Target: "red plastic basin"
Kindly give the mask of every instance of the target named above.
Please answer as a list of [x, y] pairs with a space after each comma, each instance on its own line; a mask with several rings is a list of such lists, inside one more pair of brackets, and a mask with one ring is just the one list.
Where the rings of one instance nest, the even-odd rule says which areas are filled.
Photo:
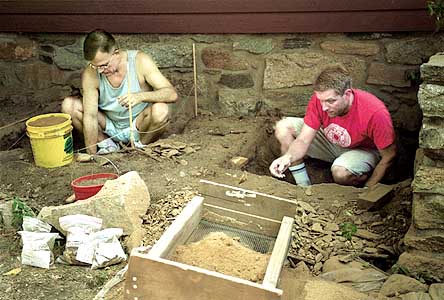
[[118, 178], [118, 174], [108, 173], [96, 173], [98, 174], [93, 174], [80, 177], [76, 179], [71, 182], [71, 186], [74, 192], [76, 200], [83, 200], [95, 195], [100, 191], [104, 184], [85, 185], [83, 184], [85, 181], [89, 181], [97, 179], [104, 179], [109, 180]]

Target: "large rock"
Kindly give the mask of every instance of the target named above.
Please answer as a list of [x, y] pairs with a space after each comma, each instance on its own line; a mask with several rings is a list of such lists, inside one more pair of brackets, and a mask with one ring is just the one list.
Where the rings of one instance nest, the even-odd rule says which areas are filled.
[[227, 88], [220, 88], [218, 92], [219, 102], [223, 114], [228, 115], [235, 115], [242, 116], [253, 115], [261, 110], [262, 96], [254, 90], [250, 89], [237, 89], [235, 90]]
[[426, 63], [421, 65], [420, 69], [421, 71], [421, 78], [424, 82], [429, 83], [435, 83], [444, 84], [444, 53], [442, 52], [441, 52], [429, 58], [431, 59]]
[[189, 43], [181, 42], [177, 42], [171, 43], [147, 43], [139, 48], [141, 50], [151, 55], [159, 68], [170, 68], [174, 67], [181, 68], [189, 68], [193, 66], [192, 49], [192, 45]]
[[[420, 132], [419, 140], [419, 144], [421, 148], [433, 150], [435, 152], [435, 150], [444, 150], [444, 118], [437, 119], [437, 118], [433, 119], [425, 118], [423, 120], [423, 125]], [[437, 156], [444, 157], [441, 154]]]
[[415, 276], [421, 276], [427, 278], [433, 278], [436, 280], [444, 280], [444, 255], [441, 253], [435, 253], [420, 251], [413, 250], [409, 250], [409, 251], [402, 253], [398, 261], [398, 265], [407, 270], [411, 274]]
[[266, 57], [263, 85], [264, 89], [276, 89], [287, 88], [310, 85], [314, 82], [315, 77], [321, 70], [330, 65], [335, 64], [343, 64], [351, 74], [354, 80], [359, 83], [364, 81], [366, 66], [366, 62], [363, 60], [354, 56], [341, 56], [327, 55], [320, 51], [309, 51], [304, 49], [296, 50], [292, 53], [282, 53], [272, 54]]
[[54, 64], [58, 66], [60, 69], [69, 70], [79, 70], [84, 68], [86, 63], [83, 57], [83, 52], [81, 43], [76, 43], [76, 44], [64, 47], [59, 47], [57, 48], [53, 58]]
[[444, 299], [444, 283], [434, 283], [436, 284], [431, 284], [429, 288], [429, 295], [430, 295], [432, 300], [439, 300]]
[[233, 43], [233, 49], [236, 50], [244, 50], [254, 54], [262, 54], [270, 52], [273, 48], [274, 47], [272, 38], [261, 38], [255, 37], [241, 36], [241, 38]]
[[[414, 227], [416, 226], [412, 224], [404, 238], [405, 245], [413, 249], [431, 252], [435, 252], [440, 253], [444, 248], [444, 232], [441, 230], [421, 230]], [[414, 224], [417, 220], [413, 220]]]
[[313, 92], [311, 87], [300, 87], [291, 90], [293, 91], [268, 90], [264, 91], [263, 95], [264, 97], [264, 108], [270, 110], [280, 110], [284, 115], [289, 116], [303, 117], [305, 115], [306, 109], [308, 102], [311, 97]]
[[441, 182], [444, 182], [444, 168], [429, 166], [423, 165], [420, 166], [415, 175], [415, 177], [412, 183], [413, 192], [423, 194], [437, 194], [444, 195], [444, 187]]
[[418, 93], [418, 101], [421, 107], [424, 116], [431, 117], [438, 117], [442, 118], [444, 115], [444, 86], [440, 85], [432, 84], [421, 84]]
[[12, 40], [4, 41], [0, 40], [0, 60], [17, 60], [24, 61], [36, 56], [37, 49], [37, 44], [30, 40], [22, 38], [18, 38], [13, 41]]
[[432, 300], [432, 299], [428, 293], [422, 292], [409, 292], [411, 293], [404, 294], [401, 296], [401, 300]]
[[217, 48], [213, 47], [209, 47], [202, 50], [201, 55], [202, 61], [207, 68], [216, 69], [221, 69], [234, 71], [247, 70], [249, 63], [241, 58], [235, 55], [231, 52], [225, 49]]
[[410, 87], [411, 83], [407, 76], [408, 73], [416, 70], [416, 67], [412, 67], [397, 65], [390, 65], [378, 62], [373, 62], [370, 66], [368, 73], [367, 83], [371, 84], [384, 85], [389, 85], [397, 87]]
[[380, 294], [390, 297], [397, 295], [404, 294], [411, 292], [421, 292], [419, 291], [427, 292], [428, 288], [426, 285], [413, 278], [400, 274], [392, 274], [383, 285], [380, 291]]
[[373, 42], [347, 41], [342, 40], [340, 41], [326, 41], [320, 44], [322, 49], [334, 52], [340, 54], [350, 54], [355, 55], [370, 56], [375, 55], [379, 53], [379, 45]]
[[222, 74], [220, 79], [218, 83], [228, 87], [232, 89], [241, 89], [254, 87], [254, 83], [253, 79], [249, 73], [244, 73], [246, 74]]
[[[412, 213], [414, 225], [419, 229], [435, 229], [444, 230], [444, 195], [440, 194], [421, 194], [415, 193], [413, 201], [413, 208]], [[443, 185], [437, 182], [437, 185]], [[417, 178], [415, 176], [415, 181]]]
[[429, 57], [433, 55], [437, 52], [442, 50], [444, 46], [443, 36], [431, 36], [429, 37], [425, 37], [411, 38], [403, 40], [399, 40], [385, 44], [386, 52], [386, 58], [389, 63], [391, 63], [419, 65], [427, 61]]
[[137, 244], [134, 240], [133, 233], [141, 238], [140, 234], [142, 222], [141, 216], [145, 215], [150, 203], [150, 195], [147, 187], [137, 172], [133, 171], [125, 174], [114, 180], [108, 180], [98, 194], [85, 200], [78, 201], [68, 205], [44, 207], [39, 213], [38, 218], [49, 223], [64, 234], [66, 234], [59, 225], [59, 218], [63, 216], [78, 214], [83, 214], [101, 218], [103, 221], [103, 228], [109, 228], [113, 227], [122, 228], [125, 235], [129, 235], [133, 244]]

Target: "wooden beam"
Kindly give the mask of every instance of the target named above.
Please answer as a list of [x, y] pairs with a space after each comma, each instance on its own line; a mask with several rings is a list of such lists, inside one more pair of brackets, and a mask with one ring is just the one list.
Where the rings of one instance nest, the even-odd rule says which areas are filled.
[[258, 192], [244, 189], [227, 185], [205, 180], [200, 180], [201, 185], [199, 189], [205, 200], [205, 204], [209, 204], [265, 218], [274, 220], [280, 223], [284, 216], [288, 216], [293, 217], [296, 211], [297, 206], [296, 202], [279, 197]]
[[228, 209], [221, 207], [208, 204], [204, 204], [204, 208], [202, 214], [202, 219], [215, 223], [225, 225], [243, 230], [254, 232], [271, 237], [275, 238], [278, 234], [281, 223], [275, 220], [265, 218], [258, 216], [237, 211]]
[[0, 32], [10, 32], [85, 33], [97, 28], [101, 28], [113, 33], [205, 33], [209, 34], [220, 33], [296, 33], [335, 32], [379, 32], [402, 31], [431, 31], [435, 29], [434, 21], [425, 10], [404, 10], [374, 11], [305, 12], [235, 13], [207, 13], [203, 14], [189, 13], [163, 14], [128, 14], [122, 13], [96, 14], [28, 14], [24, 13], [14, 14], [2, 14], [0, 18]]
[[294, 218], [284, 217], [281, 224], [280, 229], [272, 253], [270, 260], [268, 264], [265, 276], [263, 281], [263, 285], [267, 287], [277, 287], [278, 282], [282, 269], [284, 263], [286, 259], [291, 241], [292, 235], [292, 231], [294, 220]]
[[268, 287], [242, 279], [184, 264], [156, 257], [147, 256], [133, 251], [130, 258], [128, 272], [125, 283], [124, 292], [124, 299], [127, 300], [173, 299], [178, 300], [223, 300], [227, 299], [234, 300], [281, 300], [282, 290]]
[[166, 257], [179, 245], [184, 244], [191, 234], [197, 227], [200, 221], [203, 203], [203, 197], [195, 196], [185, 207], [184, 209], [163, 234], [149, 252], [149, 257]]
[[149, 14], [182, 13], [240, 13], [244, 12], [248, 13], [257, 12], [311, 12], [348, 11], [389, 10], [411, 10], [426, 9], [426, 4], [424, 0], [375, 0], [371, 1], [363, 0], [338, 0], [334, 1], [318, 0], [282, 0], [278, 1], [270, 0], [251, 0], [247, 1], [229, 0], [220, 1], [208, 0], [194, 0], [190, 1], [176, 0], [153, 0], [149, 1], [141, 0], [132, 0], [123, 2], [118, 0], [97, 0], [93, 1], [87, 0], [42, 0], [38, 1], [32, 0], [9, 0], [7, 1], [0, 1], [0, 8], [1, 14], [84, 14], [92, 15], [107, 14]]

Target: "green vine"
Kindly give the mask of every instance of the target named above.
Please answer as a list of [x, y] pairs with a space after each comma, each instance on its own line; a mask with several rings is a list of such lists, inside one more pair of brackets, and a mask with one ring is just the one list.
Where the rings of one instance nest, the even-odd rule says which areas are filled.
[[431, 16], [435, 19], [435, 23], [436, 27], [435, 31], [438, 32], [442, 27], [444, 23], [444, 0], [429, 0], [431, 1], [427, 1], [426, 7], [429, 14]]

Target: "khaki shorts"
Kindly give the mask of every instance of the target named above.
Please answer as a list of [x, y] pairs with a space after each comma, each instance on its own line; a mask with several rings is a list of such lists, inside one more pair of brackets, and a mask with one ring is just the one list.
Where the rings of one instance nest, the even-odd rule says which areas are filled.
[[[313, 158], [333, 163], [332, 166], [340, 166], [344, 167], [354, 175], [360, 175], [370, 173], [375, 167], [381, 158], [378, 149], [373, 149], [359, 148], [351, 149], [343, 148], [333, 144], [327, 140], [321, 130], [319, 130], [308, 150], [307, 155]], [[287, 119], [291, 121], [295, 130], [296, 137], [300, 132], [305, 121], [301, 118], [290, 117], [285, 119]]]

